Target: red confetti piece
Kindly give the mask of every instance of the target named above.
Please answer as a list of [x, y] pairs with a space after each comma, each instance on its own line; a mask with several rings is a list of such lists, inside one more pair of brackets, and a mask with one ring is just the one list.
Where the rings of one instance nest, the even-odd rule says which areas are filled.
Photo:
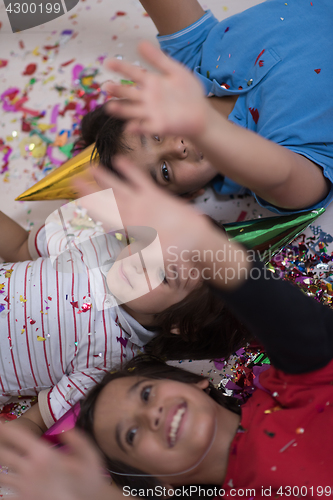
[[48, 300], [50, 300], [51, 302], [52, 298], [51, 296], [50, 296], [48, 296]]
[[75, 59], [72, 59], [66, 62], [61, 64], [61, 67], [63, 67], [67, 66], [75, 61]]
[[92, 304], [86, 303], [85, 302], [82, 306], [81, 310], [77, 312], [80, 313], [89, 311], [92, 307]]
[[261, 56], [262, 56], [265, 51], [265, 49], [263, 49], [257, 57], [254, 64], [255, 66], [256, 64]]
[[259, 64], [258, 62], [259, 66], [259, 67], [263, 67], [264, 65], [264, 60], [260, 59], [262, 60], [259, 60]]
[[116, 14], [118, 16], [125, 16], [127, 13], [123, 11], [117, 11]]
[[238, 90], [242, 90], [243, 88], [244, 87], [240, 86], [239, 85]]
[[23, 119], [25, 118], [22, 118], [21, 130], [24, 132], [30, 132], [32, 128], [31, 129], [31, 124], [28, 122]]
[[36, 323], [36, 321], [32, 319], [30, 319], [30, 324], [32, 325]]
[[318, 75], [321, 71], [321, 69], [316, 69], [314, 70]]
[[249, 110], [255, 123], [257, 124], [259, 119], [259, 113], [257, 109], [258, 108], [249, 108]]
[[241, 211], [240, 215], [238, 216], [237, 221], [238, 222], [244, 221], [245, 217], [246, 217], [247, 213], [246, 211]]
[[20, 48], [23, 49], [25, 48], [25, 45], [23, 41], [21, 40], [20, 39], [19, 44]]
[[31, 75], [36, 71], [37, 67], [38, 66], [34, 63], [32, 63], [27, 65], [23, 73], [21, 74], [26, 75]]
[[59, 115], [64, 116], [66, 112], [66, 111], [71, 110], [75, 110], [76, 108], [76, 103], [74, 102], [69, 102], [62, 111], [59, 111]]
[[113, 35], [112, 38], [112, 40], [117, 40], [118, 38], [118, 36], [117, 35]]
[[229, 89], [230, 87], [231, 86], [225, 83], [222, 83], [221, 86], [222, 88]]
[[58, 49], [59, 47], [59, 45], [57, 44], [53, 46], [49, 45], [44, 46], [43, 48], [48, 51], [51, 50]]
[[71, 305], [76, 308], [79, 308], [78, 303], [78, 301], [73, 301], [69, 303], [71, 304]]
[[7, 66], [8, 62], [8, 60], [0, 59], [0, 67], [4, 67]]
[[229, 31], [229, 27], [226, 28], [224, 33], [228, 32]]

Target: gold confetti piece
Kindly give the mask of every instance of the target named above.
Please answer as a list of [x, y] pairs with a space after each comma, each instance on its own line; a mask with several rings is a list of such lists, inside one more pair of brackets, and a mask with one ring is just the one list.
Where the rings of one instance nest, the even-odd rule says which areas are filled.
[[22, 328], [21, 330], [21, 334], [23, 334], [25, 332], [25, 328]]
[[1, 291], [4, 287], [5, 286], [4, 283], [2, 284], [0, 284], [0, 289]]
[[20, 302], [27, 302], [27, 298], [26, 300], [21, 294], [20, 296]]
[[37, 336], [37, 341], [44, 341], [47, 339], [45, 337]]
[[274, 407], [264, 411], [264, 414], [270, 414], [276, 412], [280, 410], [282, 410], [281, 406], [278, 405]]
[[6, 271], [5, 276], [5, 278], [10, 278], [13, 271], [13, 269]]

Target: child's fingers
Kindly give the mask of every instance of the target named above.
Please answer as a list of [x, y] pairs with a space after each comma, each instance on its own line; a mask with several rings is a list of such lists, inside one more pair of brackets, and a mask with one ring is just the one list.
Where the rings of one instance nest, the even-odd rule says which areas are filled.
[[111, 100], [106, 104], [106, 108], [109, 113], [116, 115], [121, 118], [126, 119], [140, 119], [145, 117], [145, 106], [138, 103], [128, 103], [128, 101], [116, 100]]
[[32, 433], [23, 428], [8, 426], [3, 423], [0, 427], [0, 451], [4, 450], [2, 449], [14, 448], [17, 453], [21, 455], [26, 455], [30, 454], [33, 449], [35, 449], [36, 443], [37, 441], [37, 447], [40, 446], [38, 442], [35, 437]]
[[[15, 474], [1, 472], [0, 475], [0, 484], [2, 487], [6, 487], [16, 491], [20, 488], [19, 480]], [[22, 500], [22, 496], [18, 496], [20, 497], [8, 495], [10, 499], [11, 500], [16, 500], [20, 499]]]
[[102, 463], [102, 459], [95, 446], [87, 436], [74, 429], [61, 434], [60, 437], [62, 443], [68, 446], [72, 455], [75, 455], [79, 458], [93, 463], [100, 467]]
[[[99, 190], [78, 177], [79, 178], [74, 178], [71, 182], [73, 186], [77, 189], [80, 195], [80, 196], [84, 196], [92, 194], [98, 192]], [[91, 169], [92, 177], [94, 172], [95, 168], [95, 167]]]
[[155, 47], [154, 45], [147, 41], [142, 41], [138, 46], [138, 50], [140, 54], [147, 62], [162, 73], [168, 74], [172, 73], [180, 67], [180, 64], [175, 62], [169, 57], [163, 53], [161, 49]]
[[133, 162], [129, 160], [126, 156], [118, 156], [114, 158], [114, 163], [116, 167], [117, 171], [119, 171], [125, 179], [128, 182], [134, 187], [141, 190], [146, 190], [151, 187], [157, 190], [158, 189], [148, 175], [137, 168]]
[[107, 83], [102, 86], [102, 90], [108, 92], [111, 96], [129, 100], [131, 101], [135, 101], [139, 99], [140, 97], [140, 93], [137, 88], [137, 87], [130, 85], [122, 85]]
[[126, 62], [116, 59], [112, 59], [107, 62], [107, 67], [111, 70], [120, 74], [137, 83], [143, 83], [146, 71], [139, 67]]
[[[8, 467], [11, 471], [12, 472], [19, 471], [22, 467], [23, 464], [24, 466], [24, 461], [28, 460], [28, 457], [21, 454], [16, 451], [10, 449], [6, 447], [2, 447], [0, 450], [0, 466], [3, 467]], [[1, 478], [2, 476], [0, 474], [0, 484], [1, 482]]]

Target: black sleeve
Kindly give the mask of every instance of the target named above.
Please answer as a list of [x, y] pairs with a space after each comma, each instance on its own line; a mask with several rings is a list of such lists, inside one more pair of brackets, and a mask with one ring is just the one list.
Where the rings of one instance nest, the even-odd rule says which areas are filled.
[[265, 268], [261, 262], [255, 261], [247, 279], [237, 290], [230, 292], [215, 288], [216, 293], [220, 296], [251, 333], [257, 337], [263, 345], [273, 365], [277, 368], [291, 374], [310, 372], [326, 365], [333, 357], [333, 310], [319, 303], [299, 290], [297, 286], [278, 278]]

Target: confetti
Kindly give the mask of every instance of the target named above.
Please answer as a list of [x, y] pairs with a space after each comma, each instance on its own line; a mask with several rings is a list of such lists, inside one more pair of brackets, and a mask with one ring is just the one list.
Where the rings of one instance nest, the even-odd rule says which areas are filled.
[[257, 124], [259, 119], [259, 112], [257, 108], [249, 108], [249, 110], [255, 123]]
[[314, 70], [318, 75], [321, 71], [321, 69], [316, 69]]
[[256, 64], [265, 51], [265, 49], [263, 49], [259, 54], [256, 59], [254, 65], [256, 65]]
[[37, 67], [38, 66], [34, 63], [32, 63], [27, 65], [23, 73], [21, 74], [26, 75], [31, 75], [36, 71]]
[[37, 341], [44, 341], [47, 339], [45, 337], [39, 336], [37, 334]]

